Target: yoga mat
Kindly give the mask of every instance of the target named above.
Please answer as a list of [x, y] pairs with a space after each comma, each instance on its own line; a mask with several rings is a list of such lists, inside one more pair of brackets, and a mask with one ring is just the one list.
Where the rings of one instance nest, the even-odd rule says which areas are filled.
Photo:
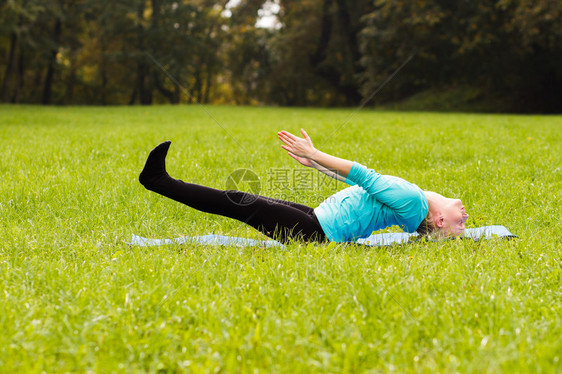
[[[142, 247], [147, 246], [156, 246], [191, 243], [216, 246], [235, 246], [239, 247], [258, 246], [270, 248], [271, 247], [277, 247], [281, 248], [285, 245], [273, 240], [258, 240], [245, 238], [211, 234], [201, 236], [181, 237], [170, 239], [149, 239], [133, 234], [131, 240], [128, 244]], [[409, 242], [411, 238], [417, 237], [418, 233], [384, 233], [382, 234], [376, 234], [366, 238], [358, 239], [355, 243], [368, 246], [388, 246], [394, 244], [403, 244]], [[466, 229], [462, 239], [470, 239], [475, 241], [483, 239], [490, 239], [496, 237], [516, 237], [516, 235], [511, 234], [508, 229], [500, 225], [493, 225]]]

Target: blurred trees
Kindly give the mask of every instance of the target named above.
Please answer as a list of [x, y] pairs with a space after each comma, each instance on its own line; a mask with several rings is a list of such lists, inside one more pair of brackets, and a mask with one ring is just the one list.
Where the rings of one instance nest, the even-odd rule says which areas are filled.
[[307, 105], [321, 103], [332, 105], [356, 105], [361, 99], [359, 75], [364, 69], [359, 63], [360, 55], [358, 37], [363, 25], [361, 18], [372, 6], [371, 2], [366, 0], [281, 0], [279, 17], [282, 27], [271, 41], [272, 61], [271, 94], [274, 101], [289, 105]]
[[562, 110], [562, 33], [562, 2], [555, 0], [458, 1], [428, 0], [407, 1], [397, 0], [375, 0], [376, 10], [363, 17], [366, 24], [361, 34], [362, 48], [362, 63], [366, 68], [364, 94], [370, 90], [410, 53], [416, 53], [416, 57], [408, 67], [395, 81], [386, 97], [392, 99], [399, 99], [424, 89], [454, 85], [471, 85], [479, 87], [484, 91], [501, 97], [510, 106], [521, 110], [553, 112]]
[[33, 55], [37, 54], [37, 50], [48, 51], [48, 46], [43, 39], [37, 27], [34, 27], [40, 15], [45, 14], [46, 8], [38, 1], [31, 0], [18, 2], [2, 2], [0, 9], [0, 28], [3, 39], [0, 45], [6, 53], [2, 60], [2, 64], [4, 72], [2, 79], [2, 91], [1, 96], [4, 102], [12, 101], [19, 102], [22, 98], [22, 93], [25, 73], [24, 68], [31, 67], [38, 69], [38, 65], [34, 63]]
[[[379, 103], [403, 99], [420, 91], [459, 86], [476, 86], [483, 94], [499, 98], [507, 108], [522, 111], [560, 112], [562, 99], [562, 2], [558, 0], [485, 0], [452, 2], [444, 0], [184, 0], [0, 0], [0, 45], [1, 101], [54, 104], [138, 104], [194, 102], [213, 103], [300, 105], [355, 105], [371, 95], [391, 73], [411, 55], [416, 55], [374, 100]], [[270, 29], [256, 26], [266, 7], [277, 10], [277, 21]]]

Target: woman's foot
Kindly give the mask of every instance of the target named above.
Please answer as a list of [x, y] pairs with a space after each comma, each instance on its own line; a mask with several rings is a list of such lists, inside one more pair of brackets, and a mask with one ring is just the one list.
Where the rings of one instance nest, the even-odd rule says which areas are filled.
[[140, 183], [148, 189], [150, 185], [153, 185], [160, 177], [168, 175], [166, 171], [165, 160], [171, 141], [167, 141], [160, 144], [153, 149], [150, 153], [143, 169], [139, 176]]

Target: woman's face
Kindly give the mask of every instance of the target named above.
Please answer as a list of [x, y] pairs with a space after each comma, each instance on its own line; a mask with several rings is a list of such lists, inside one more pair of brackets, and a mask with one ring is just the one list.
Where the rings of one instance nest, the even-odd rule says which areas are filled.
[[443, 214], [443, 224], [442, 228], [447, 236], [458, 236], [463, 234], [465, 229], [465, 222], [469, 216], [465, 211], [465, 209], [460, 199], [451, 199], [447, 198], [445, 205], [442, 212]]

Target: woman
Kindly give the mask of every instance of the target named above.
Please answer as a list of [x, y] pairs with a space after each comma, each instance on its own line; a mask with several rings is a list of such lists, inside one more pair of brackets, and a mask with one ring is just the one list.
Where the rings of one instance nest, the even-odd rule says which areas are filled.
[[189, 183], [174, 179], [166, 172], [165, 160], [171, 141], [162, 143], [152, 150], [139, 177], [140, 182], [145, 188], [204, 212], [230, 217], [250, 225], [269, 237], [284, 243], [293, 241], [348, 242], [367, 237], [374, 231], [396, 225], [408, 232], [416, 231], [422, 235], [433, 234], [444, 237], [461, 235], [464, 231], [464, 224], [468, 216], [460, 200], [446, 198], [434, 192], [423, 191], [417, 186], [397, 177], [382, 175], [358, 163], [332, 156], [315, 149], [309, 135], [301, 128], [303, 139], [285, 131], [278, 132], [278, 137], [284, 143], [281, 147], [292, 157], [304, 166], [314, 168], [332, 177], [351, 185], [327, 199], [315, 208], [291, 202], [252, 195], [248, 200], [248, 193], [233, 190], [225, 191]]

